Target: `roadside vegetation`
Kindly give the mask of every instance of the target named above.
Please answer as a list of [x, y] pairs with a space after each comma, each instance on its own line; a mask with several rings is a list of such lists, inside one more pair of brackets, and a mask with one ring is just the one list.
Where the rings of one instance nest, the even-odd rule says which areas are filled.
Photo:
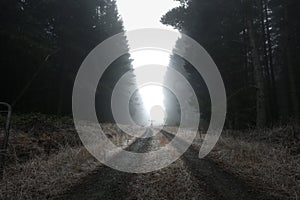
[[[0, 199], [46, 199], [53, 198], [62, 193], [76, 183], [81, 179], [101, 165], [82, 145], [78, 136], [74, 128], [72, 119], [69, 117], [60, 118], [53, 116], [38, 114], [31, 114], [29, 115], [13, 116], [10, 136], [8, 153], [3, 180], [0, 180]], [[120, 143], [120, 131], [114, 124], [103, 124], [104, 131], [110, 133], [110, 139], [115, 143]], [[2, 142], [3, 133], [1, 129], [0, 142]]]
[[222, 168], [243, 178], [245, 181], [259, 189], [280, 199], [299, 199], [300, 193], [300, 138], [295, 135], [296, 131], [299, 132], [299, 126], [291, 125], [270, 129], [242, 131], [225, 131], [222, 136], [217, 145], [208, 157], [215, 161]]
[[[57, 197], [73, 186], [79, 183], [81, 179], [102, 165], [96, 160], [82, 145], [78, 136], [74, 128], [72, 119], [68, 117], [59, 118], [54, 116], [38, 114], [31, 114], [29, 115], [23, 115], [13, 116], [7, 161], [3, 180], [0, 181], [0, 199], [44, 199]], [[285, 126], [269, 129], [238, 131], [224, 131], [218, 143], [212, 152], [209, 154], [208, 159], [212, 160], [225, 171], [232, 173], [241, 178], [247, 183], [280, 199], [297, 199], [299, 196], [300, 186], [300, 147], [299, 143], [300, 139], [297, 134], [299, 131], [299, 126], [292, 124]], [[119, 137], [123, 133], [113, 124], [103, 124], [105, 133], [109, 133], [110, 139], [119, 146], [126, 145], [126, 140], [131, 139], [127, 137]], [[195, 138], [194, 147], [198, 149], [205, 135], [200, 134]], [[178, 129], [167, 127], [166, 131], [173, 132]], [[1, 142], [3, 134], [1, 133], [0, 141]]]

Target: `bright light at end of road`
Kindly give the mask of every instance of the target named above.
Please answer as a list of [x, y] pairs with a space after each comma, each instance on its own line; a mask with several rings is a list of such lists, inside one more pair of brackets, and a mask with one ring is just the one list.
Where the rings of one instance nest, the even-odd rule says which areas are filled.
[[150, 111], [150, 118], [152, 125], [157, 126], [166, 124], [165, 123], [165, 112], [162, 106], [156, 105], [157, 106], [153, 106]]
[[158, 105], [164, 107], [164, 102], [163, 104], [164, 98], [163, 89], [161, 86], [157, 85], [147, 85], [139, 89], [139, 92], [143, 99], [143, 102], [146, 109], [149, 114], [151, 109], [154, 106]]
[[[150, 76], [155, 76], [155, 79], [162, 83], [164, 82], [164, 77], [167, 71], [167, 67], [170, 61], [170, 54], [166, 52], [158, 50], [142, 50], [135, 52], [131, 53], [132, 62], [133, 68], [137, 69], [138, 68], [147, 65], [156, 65], [160, 65], [163, 69], [160, 73], [146, 74], [140, 73], [136, 74], [136, 80], [138, 85], [141, 85], [146, 78]], [[164, 124], [165, 119], [164, 118], [164, 108], [165, 110], [164, 102], [164, 98], [163, 87], [159, 85], [153, 84], [149, 84], [139, 88], [139, 92], [141, 96], [149, 121], [153, 121], [153, 125], [158, 125]], [[163, 114], [160, 115], [156, 114], [153, 116], [151, 116], [151, 111], [153, 108], [157, 108], [158, 105], [161, 109]]]
[[[166, 26], [160, 22], [161, 17], [173, 8], [180, 6], [180, 2], [172, 0], [165, 0], [161, 1], [157, 0], [156, 1], [152, 0], [116, 0], [118, 11], [123, 22], [124, 27], [125, 31], [144, 28], [159, 28], [168, 29], [176, 31], [172, 26]], [[148, 65], [161, 65], [165, 70], [158, 74], [142, 74], [136, 75], [136, 79], [138, 86], [146, 78], [143, 76], [148, 76], [155, 75], [156, 79], [161, 83], [165, 82], [164, 81], [164, 77], [167, 71], [167, 67], [169, 64], [170, 58], [170, 54], [166, 52], [159, 50], [142, 50], [130, 53], [133, 60], [132, 64], [135, 69], [141, 66]], [[163, 89], [161, 86], [153, 85], [147, 85], [139, 90], [146, 111], [149, 119], [150, 120], [150, 112], [153, 106], [160, 106], [164, 111], [164, 98]], [[162, 118], [155, 115], [157, 117], [153, 117], [160, 123], [165, 122]], [[177, 39], [173, 41], [175, 46]], [[130, 49], [130, 38], [128, 42]]]

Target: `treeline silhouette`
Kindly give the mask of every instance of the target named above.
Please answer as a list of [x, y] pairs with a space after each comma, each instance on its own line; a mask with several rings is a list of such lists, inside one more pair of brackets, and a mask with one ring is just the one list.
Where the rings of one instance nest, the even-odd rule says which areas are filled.
[[[123, 24], [117, 10], [116, 3], [114, 0], [41, 0], [4, 0], [0, 2], [0, 16], [1, 24], [0, 28], [1, 48], [1, 75], [0, 82], [1, 100], [9, 103], [13, 105], [14, 112], [38, 112], [62, 115], [71, 114], [71, 102], [73, 84], [78, 70], [85, 57], [94, 47], [112, 35], [123, 32]], [[131, 69], [129, 55], [125, 55], [112, 64], [109, 71], [105, 75], [106, 79], [99, 83], [103, 89], [102, 93], [97, 94], [98, 101], [97, 106], [99, 110], [104, 109], [102, 113], [107, 120], [111, 119], [111, 112], [106, 111], [107, 107], [104, 102], [109, 100], [109, 95], [117, 78], [126, 71]]]
[[[228, 98], [228, 112], [226, 125], [233, 128], [260, 127], [270, 126], [279, 122], [285, 123], [292, 119], [299, 120], [299, 102], [300, 82], [297, 78], [300, 74], [300, 61], [298, 57], [300, 46], [300, 26], [299, 15], [300, 1], [292, 0], [285, 2], [277, 0], [258, 0], [254, 1], [248, 0], [209, 0], [180, 0], [181, 5], [165, 14], [161, 20], [164, 24], [172, 26], [198, 41], [210, 54], [218, 66], [224, 80]], [[180, 67], [190, 74], [189, 78], [195, 87], [198, 95], [207, 88], [195, 76], [189, 64], [185, 63]], [[201, 99], [203, 105], [209, 105], [209, 100], [203, 95]]]
[[[298, 54], [300, 50], [300, 40], [299, 1], [295, 0], [284, 2], [277, 0], [258, 0], [254, 1], [246, 0], [178, 0], [182, 5], [171, 10], [162, 17], [161, 22], [172, 26], [195, 39], [207, 50], [217, 64], [224, 80], [228, 97], [228, 112], [226, 126], [230, 128], [261, 127], [271, 126], [279, 122], [285, 123], [292, 119], [299, 120], [299, 97], [300, 83], [297, 78], [300, 74]], [[62, 115], [71, 114], [72, 96], [72, 89], [76, 74], [83, 60], [94, 47], [111, 36], [124, 31], [123, 23], [118, 13], [115, 0], [3, 0], [0, 2], [1, 74], [0, 83], [1, 101], [11, 103], [15, 112], [38, 112]], [[102, 117], [103, 121], [113, 121], [110, 106], [110, 97], [115, 83], [124, 73], [132, 69], [130, 55], [128, 54], [119, 58], [112, 64], [99, 84], [96, 99], [96, 107]], [[210, 102], [205, 84], [200, 76], [190, 64], [176, 55], [171, 55], [171, 66], [178, 70], [187, 77], [194, 88], [198, 98], [203, 117], [209, 123]], [[166, 109], [168, 113], [178, 115], [178, 103], [171, 94], [165, 94], [170, 100], [166, 99]], [[170, 123], [179, 119], [177, 115], [169, 119]], [[140, 105], [140, 101], [135, 104]]]

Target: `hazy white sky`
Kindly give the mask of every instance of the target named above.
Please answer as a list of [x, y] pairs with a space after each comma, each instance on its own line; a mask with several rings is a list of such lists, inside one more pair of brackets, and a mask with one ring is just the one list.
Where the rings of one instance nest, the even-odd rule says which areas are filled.
[[[168, 27], [164, 25], [160, 22], [161, 17], [173, 8], [179, 6], [179, 3], [173, 0], [117, 0], [118, 11], [121, 16], [124, 25], [125, 31], [129, 31], [134, 29], [147, 28], [164, 28], [173, 29], [172, 27]], [[131, 58], [135, 60], [132, 62], [134, 68], [145, 65], [154, 64], [165, 66], [165, 72], [161, 72], [160, 74], [155, 74], [153, 75], [160, 78], [162, 83], [169, 63], [169, 54], [159, 51], [146, 50], [142, 50], [137, 52], [131, 53]], [[144, 105], [147, 111], [151, 114], [150, 111], [158, 106], [162, 109], [164, 109], [164, 97], [163, 90], [160, 86], [150, 85], [145, 87], [140, 88], [140, 93], [143, 100]], [[156, 115], [151, 115], [158, 124], [163, 123], [165, 117], [163, 112], [157, 112]], [[149, 76], [149, 74], [136, 74], [137, 84], [139, 84], [144, 77], [142, 76]], [[130, 46], [130, 40], [129, 42], [129, 48]], [[175, 46], [176, 41], [174, 41]]]
[[166, 28], [160, 21], [161, 17], [173, 8], [178, 6], [179, 2], [172, 0], [117, 0], [118, 11], [122, 18], [124, 23], [125, 28], [127, 31], [130, 30], [140, 28], [162, 28], [162, 27]]

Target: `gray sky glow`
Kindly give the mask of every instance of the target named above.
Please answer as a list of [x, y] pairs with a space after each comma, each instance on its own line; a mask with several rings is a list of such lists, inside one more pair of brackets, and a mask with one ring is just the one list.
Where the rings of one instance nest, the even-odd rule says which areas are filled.
[[[179, 2], [172, 0], [117, 0], [118, 11], [122, 18], [125, 30], [126, 31], [143, 28], [159, 28], [170, 29], [174, 30], [172, 27], [163, 25], [160, 21], [161, 17], [174, 7], [178, 7], [180, 5]], [[135, 52], [131, 54], [131, 58], [134, 59], [133, 63], [133, 67], [136, 68], [143, 65], [150, 64], [158, 64], [167, 67], [169, 63], [169, 57], [170, 55], [164, 52], [155, 50], [140, 50], [142, 51]], [[148, 111], [150, 115], [150, 111], [153, 107], [161, 106], [159, 107], [164, 108], [164, 98], [163, 89], [157, 85], [153, 86], [149, 85], [149, 86], [141, 88], [140, 92], [146, 111]], [[163, 123], [163, 116], [156, 116], [157, 123]], [[136, 75], [138, 86], [141, 78], [143, 80], [143, 75]], [[156, 74], [153, 76], [159, 76], [163, 81], [164, 73], [162, 74]], [[130, 39], [129, 42], [128, 40], [130, 48]], [[176, 42], [174, 41], [174, 47]], [[144, 74], [147, 76], [150, 74]]]
[[123, 20], [126, 31], [139, 28], [168, 28], [160, 23], [161, 17], [173, 8], [179, 6], [179, 2], [172, 0], [117, 0], [118, 10]]

